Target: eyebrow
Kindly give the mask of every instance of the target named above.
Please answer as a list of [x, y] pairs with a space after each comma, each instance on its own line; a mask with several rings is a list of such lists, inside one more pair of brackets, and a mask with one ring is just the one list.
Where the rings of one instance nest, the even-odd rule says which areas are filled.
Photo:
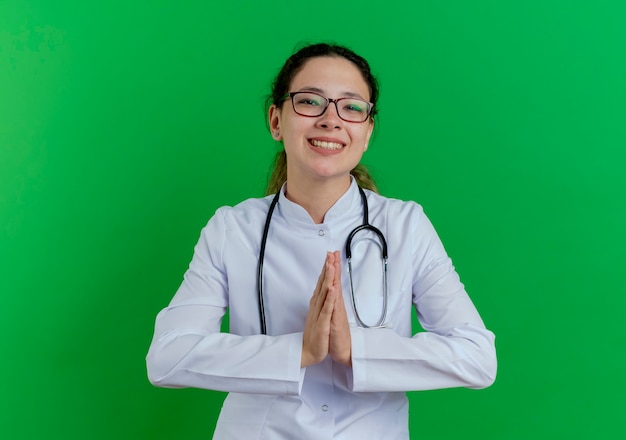
[[[307, 91], [314, 92], [322, 95], [325, 96], [325, 92], [321, 89], [317, 87], [307, 86], [300, 88], [298, 91], [302, 92]], [[360, 95], [360, 94], [352, 92], [344, 92], [341, 97], [349, 97], [356, 98], [360, 99], [364, 101], [368, 101]]]

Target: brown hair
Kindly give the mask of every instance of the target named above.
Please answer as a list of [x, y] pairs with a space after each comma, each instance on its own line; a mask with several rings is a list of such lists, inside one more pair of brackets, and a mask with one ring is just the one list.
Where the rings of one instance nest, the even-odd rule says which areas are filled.
[[[266, 99], [266, 111], [272, 105], [279, 107], [283, 106], [285, 96], [294, 77], [301, 69], [305, 62], [312, 58], [328, 56], [342, 57], [353, 63], [359, 70], [368, 86], [370, 93], [370, 100], [374, 105], [370, 117], [377, 115], [378, 83], [371, 70], [367, 61], [346, 47], [333, 44], [322, 43], [305, 46], [289, 57], [279, 72], [273, 83], [271, 95]], [[266, 194], [272, 194], [278, 191], [287, 179], [287, 157], [283, 148], [275, 157], [272, 172], [267, 185]], [[375, 182], [366, 167], [359, 163], [351, 172], [359, 185], [363, 188], [378, 192]]]

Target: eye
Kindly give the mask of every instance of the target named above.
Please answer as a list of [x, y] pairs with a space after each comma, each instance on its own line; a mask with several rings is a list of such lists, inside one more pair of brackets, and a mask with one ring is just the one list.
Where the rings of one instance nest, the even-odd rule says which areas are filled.
[[297, 104], [304, 105], [315, 106], [319, 106], [322, 104], [317, 100], [305, 98], [298, 100]]
[[361, 107], [356, 104], [350, 104], [345, 107], [346, 109], [347, 110], [357, 112], [361, 112], [363, 111]]
[[323, 98], [314, 94], [306, 93], [296, 95], [296, 105], [301, 106], [317, 107], [325, 105]]
[[351, 113], [357, 113], [361, 114], [366, 112], [367, 106], [365, 102], [350, 100], [352, 101], [347, 101], [343, 107], [344, 110]]

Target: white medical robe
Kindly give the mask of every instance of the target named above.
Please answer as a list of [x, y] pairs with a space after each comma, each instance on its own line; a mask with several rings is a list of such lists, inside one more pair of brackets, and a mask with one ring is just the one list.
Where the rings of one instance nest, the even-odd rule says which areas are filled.
[[[265, 310], [268, 335], [261, 335], [257, 294], [257, 265], [264, 222], [272, 197], [247, 200], [234, 207], [220, 207], [203, 230], [184, 280], [169, 305], [156, 317], [155, 334], [147, 357], [148, 377], [153, 384], [165, 387], [194, 387], [229, 392], [219, 417], [213, 439], [298, 439], [302, 440], [339, 439], [408, 439], [408, 402], [404, 391], [458, 387], [483, 388], [494, 382], [496, 371], [494, 335], [486, 329], [433, 228], [419, 204], [389, 199], [366, 190], [370, 223], [382, 231], [388, 243], [388, 270], [389, 302], [385, 328], [370, 329], [357, 327], [352, 304], [345, 252], [346, 236], [363, 221], [363, 206], [354, 178], [350, 188], [328, 211], [322, 224], [315, 224], [302, 207], [286, 199], [282, 191], [273, 215], [266, 247], [263, 276]], [[328, 359], [318, 364], [301, 369], [302, 333], [310, 299], [328, 251], [341, 250], [343, 296], [351, 326], [352, 365], [351, 369]], [[366, 323], [375, 325], [382, 312], [383, 284], [380, 244], [370, 232], [357, 234], [352, 245], [354, 287], [359, 314]], [[425, 331], [412, 334], [411, 320], [413, 306]], [[220, 322], [229, 309], [230, 332], [220, 333]]]

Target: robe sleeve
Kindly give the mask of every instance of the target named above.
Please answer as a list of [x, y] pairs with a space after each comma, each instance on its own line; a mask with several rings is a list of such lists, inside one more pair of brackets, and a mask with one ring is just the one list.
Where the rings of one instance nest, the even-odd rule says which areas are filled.
[[192, 387], [230, 392], [297, 395], [301, 390], [305, 370], [300, 367], [301, 359], [302, 333], [294, 333], [277, 336], [254, 335], [244, 336], [220, 332], [220, 326], [228, 305], [228, 279], [223, 260], [226, 231], [228, 227], [225, 214], [229, 208], [220, 208], [202, 231], [191, 262], [181, 285], [169, 305], [157, 315], [154, 334], [146, 359], [149, 380], [154, 385], [164, 387]]
[[495, 379], [497, 367], [494, 334], [486, 328], [464, 287], [431, 223], [417, 204], [414, 210], [407, 235], [411, 241], [413, 278], [412, 299], [420, 323], [425, 331], [417, 333], [410, 337], [401, 336], [389, 328], [371, 329], [356, 327], [351, 328], [352, 348], [352, 391], [366, 392], [426, 390], [455, 387], [483, 388], [492, 384]]

